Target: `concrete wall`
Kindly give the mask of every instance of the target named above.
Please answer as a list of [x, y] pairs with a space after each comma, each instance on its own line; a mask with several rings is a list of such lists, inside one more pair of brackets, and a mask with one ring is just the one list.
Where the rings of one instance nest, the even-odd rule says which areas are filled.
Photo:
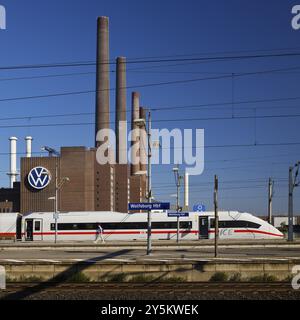
[[217, 272], [226, 272], [229, 276], [239, 272], [244, 280], [254, 276], [258, 276], [266, 274], [275, 276], [279, 280], [284, 280], [292, 275], [291, 271], [294, 265], [300, 264], [300, 261], [286, 261], [282, 262], [271, 261], [259, 262], [209, 262], [205, 261], [193, 262], [165, 262], [117, 263], [118, 262], [110, 263], [106, 262], [95, 264], [91, 263], [87, 264], [81, 263], [74, 264], [68, 263], [28, 263], [24, 264], [4, 263], [7, 275], [9, 279], [19, 280], [25, 277], [38, 277], [47, 280], [57, 277], [57, 281], [63, 276], [69, 276], [76, 273], [82, 273], [94, 281], [106, 281], [115, 275], [126, 274], [126, 282], [137, 276], [151, 277], [156, 280], [166, 279], [172, 277], [176, 277], [186, 281], [208, 281]]

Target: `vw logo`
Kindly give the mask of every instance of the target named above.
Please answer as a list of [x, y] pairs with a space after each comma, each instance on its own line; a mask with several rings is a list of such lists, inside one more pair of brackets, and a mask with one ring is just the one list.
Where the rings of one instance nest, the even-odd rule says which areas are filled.
[[51, 180], [51, 176], [49, 170], [43, 167], [35, 167], [29, 172], [28, 177], [28, 181], [31, 187], [38, 190], [41, 190], [48, 186]]

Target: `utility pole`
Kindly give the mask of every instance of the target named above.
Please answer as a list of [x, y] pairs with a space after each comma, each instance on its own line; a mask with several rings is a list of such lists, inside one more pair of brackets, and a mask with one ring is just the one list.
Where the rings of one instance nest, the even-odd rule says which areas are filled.
[[218, 179], [217, 175], [215, 175], [214, 184], [214, 201], [215, 219], [215, 257], [219, 256], [218, 255], [218, 247], [219, 229], [219, 225], [218, 208]]
[[[148, 114], [148, 130], [147, 134], [148, 138], [148, 177], [147, 181], [148, 197], [148, 203], [152, 203], [152, 194], [151, 175], [151, 159], [152, 155], [151, 142], [151, 111], [149, 111]], [[148, 223], [147, 242], [147, 255], [150, 255], [152, 250], [151, 237], [152, 228], [151, 223], [151, 211], [149, 208], [148, 213], [148, 217], [147, 215]]]
[[293, 171], [293, 167], [289, 167], [289, 188], [288, 207], [288, 241], [293, 241], [293, 177], [292, 175]]
[[[176, 242], [179, 243], [179, 235], [180, 237], [179, 232], [180, 228], [179, 213], [179, 194], [180, 182], [180, 178], [178, 170], [177, 173], [177, 191], [176, 196], [177, 194], [176, 200], [177, 198], [176, 204], [177, 220], [177, 229], [176, 238]], [[179, 167], [176, 168], [179, 170]]]
[[177, 221], [177, 231], [176, 241], [178, 244], [179, 240], [180, 221], [179, 219], [180, 205], [180, 201], [179, 197], [180, 193], [179, 192], [181, 184], [181, 179], [183, 178], [179, 173], [179, 165], [177, 165], [177, 166], [173, 168], [174, 175], [175, 179], [176, 189], [177, 187], [176, 199], [176, 203]]
[[55, 181], [55, 196], [53, 197], [47, 198], [50, 200], [54, 200], [54, 211], [55, 229], [55, 243], [57, 243], [58, 225], [58, 217], [59, 213], [58, 208], [58, 193], [61, 188], [65, 182], [69, 182], [71, 180], [67, 177], [63, 177], [58, 183], [58, 158], [56, 158]]
[[269, 178], [268, 191], [268, 221], [271, 225], [272, 223], [272, 206], [273, 192], [274, 180], [273, 182], [272, 178]]
[[56, 158], [56, 163], [55, 184], [55, 212], [54, 216], [55, 218], [55, 243], [57, 243], [58, 224], [58, 158]]
[[[293, 194], [294, 188], [299, 186], [299, 182], [297, 182], [297, 180], [299, 172], [300, 161], [293, 166], [290, 166], [289, 169], [289, 187], [288, 206], [288, 241], [293, 241]], [[296, 169], [295, 177], [293, 177], [293, 170]]]

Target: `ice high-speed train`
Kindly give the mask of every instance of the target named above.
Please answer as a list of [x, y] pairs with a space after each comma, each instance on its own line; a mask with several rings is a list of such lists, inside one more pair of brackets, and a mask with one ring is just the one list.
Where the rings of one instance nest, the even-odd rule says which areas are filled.
[[[61, 212], [57, 221], [57, 239], [60, 241], [91, 241], [95, 240], [97, 230], [97, 226], [100, 222], [105, 240], [143, 240], [147, 238], [147, 213], [130, 213], [132, 214], [113, 212]], [[53, 241], [55, 237], [56, 227], [55, 221], [53, 213], [48, 212], [44, 213], [33, 213], [22, 215], [15, 213], [6, 213], [0, 214], [0, 238], [7, 237], [11, 237], [17, 240], [30, 241]], [[221, 239], [283, 239], [283, 234], [270, 224], [263, 220], [248, 213], [242, 213], [234, 211], [223, 211], [219, 213], [219, 235]], [[214, 238], [214, 229], [215, 221], [213, 212], [190, 212], [188, 216], [179, 218], [179, 223], [180, 227], [179, 232], [180, 239], [185, 240], [207, 239]], [[175, 239], [177, 232], [177, 217], [169, 217], [167, 212], [152, 212], [152, 238], [165, 240], [170, 239]]]

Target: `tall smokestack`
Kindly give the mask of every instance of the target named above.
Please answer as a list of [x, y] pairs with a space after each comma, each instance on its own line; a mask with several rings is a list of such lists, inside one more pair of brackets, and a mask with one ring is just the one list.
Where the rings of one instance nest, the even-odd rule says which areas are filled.
[[147, 141], [146, 124], [146, 112], [145, 108], [141, 107], [140, 108], [140, 120], [141, 118], [144, 122], [143, 126], [141, 126], [140, 131], [140, 171], [145, 173], [146, 175], [147, 169], [147, 153], [148, 145]]
[[8, 174], [10, 177], [10, 188], [14, 188], [13, 187], [14, 182], [16, 182], [18, 173], [17, 172], [17, 140], [19, 140], [15, 137], [10, 137], [10, 171]]
[[116, 136], [116, 163], [127, 164], [127, 127], [125, 123], [126, 121], [126, 57], [118, 57], [116, 61], [116, 119], [115, 124], [116, 130], [115, 128]]
[[33, 138], [31, 136], [27, 136], [26, 138], [25, 136], [26, 146], [26, 156], [27, 158], [31, 158], [32, 150], [32, 142]]
[[137, 131], [138, 131], [139, 127], [139, 126], [136, 122], [140, 117], [140, 94], [136, 92], [132, 92], [132, 121], [131, 130], [135, 130], [132, 134], [131, 141], [132, 139], [132, 145], [135, 145], [135, 148], [131, 147], [131, 175], [133, 175], [137, 174], [140, 170], [140, 165], [139, 161], [137, 164], [137, 156], [139, 156], [139, 139]]
[[[110, 90], [109, 81], [110, 72], [109, 63], [109, 17], [99, 17], [97, 23], [97, 64], [96, 87], [96, 137], [98, 131], [102, 129], [107, 129], [111, 126], [109, 125], [110, 119], [109, 113], [110, 109], [109, 102], [109, 88]], [[103, 143], [95, 141], [96, 148]]]
[[189, 175], [186, 171], [184, 178], [184, 209], [187, 210], [189, 209]]

